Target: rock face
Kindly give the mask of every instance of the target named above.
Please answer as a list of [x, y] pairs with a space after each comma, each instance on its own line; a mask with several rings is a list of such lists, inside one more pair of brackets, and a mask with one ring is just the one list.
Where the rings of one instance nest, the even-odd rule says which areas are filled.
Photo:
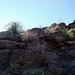
[[0, 33], [0, 38], [3, 38], [9, 36], [7, 32], [5, 31], [1, 32]]
[[[21, 69], [27, 69], [32, 68], [36, 68], [40, 67], [41, 63], [44, 59], [43, 55], [36, 51], [26, 51], [22, 50], [24, 51], [15, 51], [12, 56], [11, 59], [11, 61], [15, 62], [16, 60], [17, 62], [20, 66]], [[17, 53], [18, 53], [18, 54], [17, 55]]]
[[49, 27], [52, 29], [54, 29], [57, 25], [58, 24], [54, 23]]
[[21, 39], [20, 36], [17, 36], [9, 35], [7, 31], [3, 31], [5, 32], [0, 32], [0, 40], [7, 40], [14, 41], [18, 42], [22, 40]]
[[47, 47], [51, 49], [57, 49], [61, 48], [61, 46], [55, 38], [51, 36], [44, 36], [39, 38], [41, 39], [39, 40], [42, 40], [47, 43]]
[[0, 50], [0, 71], [3, 71], [7, 69], [9, 65], [9, 61], [10, 61], [8, 57], [9, 53], [9, 50], [7, 49], [5, 50]]
[[[7, 69], [8, 68], [11, 61], [11, 56], [13, 56], [13, 52], [15, 52], [16, 50], [19, 51], [16, 49], [21, 49], [21, 50], [25, 48], [25, 46], [21, 43], [16, 42], [7, 40], [0, 40], [0, 71], [3, 71]], [[18, 52], [17, 51], [17, 53], [18, 53]]]
[[[52, 63], [52, 65], [56, 63], [54, 62], [58, 62], [54, 59], [58, 59], [56, 58], [58, 57], [56, 53], [52, 52], [49, 51], [52, 49], [56, 49], [60, 48], [60, 46], [58, 42], [52, 37], [46, 36], [42, 36], [44, 37], [40, 37], [36, 42], [36, 38], [35, 40], [29, 40], [29, 44], [27, 45], [31, 44], [30, 48], [31, 47], [33, 47], [31, 50], [26, 48], [25, 47], [24, 43], [17, 42], [8, 40], [0, 40], [0, 63], [1, 61], [0, 66], [0, 70], [2, 71], [9, 67], [9, 65], [11, 62], [15, 62], [21, 66], [19, 68], [24, 70], [32, 68], [46, 67], [50, 67], [51, 65]], [[45, 42], [46, 44], [47, 45], [44, 44]], [[25, 42], [27, 43], [26, 40]], [[48, 60], [49, 58], [49, 62]]]
[[45, 66], [49, 68], [50, 67], [55, 68], [57, 64], [58, 58], [60, 56], [58, 56], [56, 51], [49, 51], [49, 52], [45, 50], [45, 52], [43, 53], [45, 57], [46, 61], [45, 59], [46, 63], [47, 64], [49, 65]]
[[64, 27], [65, 29], [66, 25], [63, 21], [62, 23], [59, 23], [58, 26], [63, 29]]
[[13, 63], [16, 62], [14, 63], [19, 64], [20, 67], [18, 68], [22, 69], [26, 70], [24, 69], [36, 68], [40, 67], [41, 64], [44, 59], [43, 55], [36, 51], [28, 51], [27, 49], [27, 51], [20, 49], [22, 50], [16, 49], [18, 50], [12, 50], [14, 51], [8, 50], [4, 50], [2, 51], [1, 49], [0, 54], [0, 70], [2, 71], [6, 70], [9, 66], [9, 65], [12, 61]]
[[71, 46], [75, 46], [75, 41], [69, 41], [68, 40], [67, 45]]
[[75, 19], [73, 22], [68, 25], [68, 27], [73, 28], [75, 28]]
[[[19, 37], [14, 37], [16, 39], [12, 39], [14, 38], [12, 37], [9, 38], [9, 36], [3, 36], [3, 33], [1, 33], [2, 37], [0, 37], [0, 72], [6, 71], [6, 70], [10, 65], [10, 63], [14, 63], [19, 64], [19, 66], [18, 70], [20, 71], [29, 70], [27, 69], [43, 68], [48, 74], [49, 75], [75, 75], [75, 41], [69, 41], [65, 43], [61, 42], [63, 43], [57, 41], [57, 39], [50, 35], [50, 36], [45, 34], [44, 31], [45, 28], [40, 29], [38, 28], [34, 28], [34, 29], [27, 31], [27, 36], [29, 36], [28, 39], [25, 40], [21, 42], [17, 42], [19, 41]], [[66, 26], [64, 25], [66, 24], [62, 23], [58, 25], [62, 28]], [[57, 25], [53, 25], [54, 28]], [[1, 73], [0, 75], [2, 75]], [[20, 75], [19, 73], [18, 75]], [[29, 38], [30, 37], [32, 38]]]
[[20, 49], [24, 47], [24, 44], [12, 41], [6, 40], [0, 40], [0, 49], [11, 49], [9, 50], [15, 49], [19, 49], [20, 47]]
[[34, 28], [30, 30], [27, 30], [25, 33], [26, 37], [30, 38], [34, 38], [32, 37], [36, 38], [41, 35], [44, 34], [44, 29], [40, 28]]
[[54, 23], [49, 27], [47, 27], [51, 29], [49, 30], [52, 30], [58, 28], [64, 29], [66, 26], [67, 25], [63, 22], [62, 22], [58, 24]]
[[38, 51], [40, 51], [44, 49], [47, 50], [45, 49], [50, 49], [48, 50], [53, 49], [60, 49], [61, 47], [61, 45], [59, 43], [54, 37], [45, 35], [44, 36], [40, 36], [37, 38], [29, 39], [25, 40], [26, 44], [28, 48], [29, 49], [33, 49], [31, 50], [36, 49]]

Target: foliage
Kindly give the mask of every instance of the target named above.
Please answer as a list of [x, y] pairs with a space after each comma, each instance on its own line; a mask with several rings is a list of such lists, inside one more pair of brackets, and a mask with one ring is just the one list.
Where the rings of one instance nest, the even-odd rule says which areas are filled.
[[42, 70], [38, 69], [34, 69], [36, 70], [28, 70], [23, 72], [23, 75], [42, 75]]
[[67, 30], [65, 29], [57, 29], [59, 28], [55, 29], [52, 33], [56, 35], [64, 36], [64, 38], [67, 34]]
[[52, 33], [54, 37], [55, 36], [58, 40], [63, 41], [70, 39], [69, 38], [68, 34], [67, 33], [67, 29], [57, 29], [59, 28], [55, 29]]
[[51, 35], [52, 37], [52, 32], [54, 29], [53, 30], [49, 28], [47, 28], [44, 30], [45, 34], [46, 34], [50, 36]]
[[8, 75], [12, 75], [14, 73], [18, 74], [18, 72], [19, 64], [17, 64], [14, 62], [15, 63], [10, 63], [10, 65], [6, 70], [8, 74]]
[[7, 25], [7, 30], [10, 35], [20, 35], [21, 31], [22, 33], [23, 31], [22, 25], [18, 22], [12, 22]]
[[75, 39], [75, 28], [73, 29], [71, 29], [67, 32], [70, 38], [73, 40]]
[[52, 30], [49, 28], [45, 29], [45, 33], [48, 35], [53, 36], [59, 40], [60, 41], [68, 40], [69, 38], [68, 34], [67, 33], [68, 30], [66, 29], [61, 29], [60, 27], [56, 27]]

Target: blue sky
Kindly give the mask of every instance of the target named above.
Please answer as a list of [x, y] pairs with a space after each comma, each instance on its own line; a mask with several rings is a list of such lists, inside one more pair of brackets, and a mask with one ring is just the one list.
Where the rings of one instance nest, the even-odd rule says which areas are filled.
[[24, 29], [28, 29], [36, 27], [40, 27], [49, 26], [53, 23], [56, 23], [63, 22], [63, 21], [67, 24], [71, 22], [75, 19], [75, 0], [0, 0], [0, 31], [4, 30], [5, 29], [5, 25], [12, 21], [20, 21], [20, 23], [22, 23], [24, 27]]

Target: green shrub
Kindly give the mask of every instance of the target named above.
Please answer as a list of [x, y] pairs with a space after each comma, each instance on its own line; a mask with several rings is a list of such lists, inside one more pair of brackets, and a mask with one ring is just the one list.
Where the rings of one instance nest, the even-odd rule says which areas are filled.
[[8, 24], [7, 27], [7, 32], [11, 35], [20, 35], [21, 32], [23, 32], [23, 28], [21, 24], [18, 22], [12, 22]]
[[19, 64], [17, 64], [14, 62], [15, 63], [10, 63], [9, 67], [6, 69], [6, 72], [9, 74], [7, 75], [12, 75], [14, 73], [18, 74], [18, 72]]

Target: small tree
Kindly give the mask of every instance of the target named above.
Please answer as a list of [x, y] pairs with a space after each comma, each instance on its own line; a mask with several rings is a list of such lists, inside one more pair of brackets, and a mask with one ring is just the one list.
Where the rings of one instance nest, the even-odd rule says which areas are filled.
[[23, 30], [22, 25], [18, 22], [12, 22], [8, 24], [7, 27], [7, 32], [11, 35], [20, 36], [20, 33], [24, 31]]

